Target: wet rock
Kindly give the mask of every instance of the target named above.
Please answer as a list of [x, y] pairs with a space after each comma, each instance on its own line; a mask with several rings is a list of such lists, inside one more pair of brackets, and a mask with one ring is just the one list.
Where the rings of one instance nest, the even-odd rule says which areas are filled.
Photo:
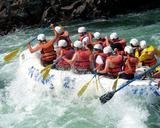
[[141, 0], [137, 1], [133, 0], [127, 1], [129, 0], [0, 0], [0, 35], [2, 35], [6, 34], [10, 31], [15, 29], [16, 27], [20, 27], [24, 25], [28, 25], [28, 26], [36, 24], [46, 24], [51, 18], [54, 19], [54, 22], [61, 21], [69, 20], [82, 19], [92, 19], [96, 18], [105, 17], [115, 16], [116, 14], [120, 14], [127, 13], [133, 11], [137, 11], [156, 8], [160, 6], [160, 0]]

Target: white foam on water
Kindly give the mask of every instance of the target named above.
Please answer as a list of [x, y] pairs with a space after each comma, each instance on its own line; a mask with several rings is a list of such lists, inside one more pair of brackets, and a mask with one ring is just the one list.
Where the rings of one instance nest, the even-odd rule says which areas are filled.
[[[147, 120], [149, 115], [144, 103], [142, 99], [141, 101], [135, 99], [131, 99], [135, 97], [132, 97], [123, 95], [123, 93], [119, 92], [108, 102], [104, 105], [100, 104], [99, 100], [92, 97], [88, 97], [84, 94], [81, 98], [75, 98], [73, 92], [65, 90], [61, 88], [55, 93], [57, 94], [52, 93], [51, 94], [52, 90], [47, 90], [36, 82], [30, 79], [24, 71], [17, 65], [14, 74], [14, 78], [9, 84], [6, 88], [6, 103], [8, 107], [9, 111], [2, 114], [4, 118], [0, 118], [4, 122], [0, 126], [5, 127], [11, 127], [13, 126], [17, 128], [20, 127], [39, 127], [37, 126], [44, 127], [53, 128], [53, 126], [56, 128], [63, 127], [61, 128], [75, 127], [79, 128], [83, 127], [87, 127], [98, 128], [96, 127], [108, 128], [112, 127], [119, 128], [125, 128], [130, 127], [137, 128], [135, 127], [142, 128], [147, 128], [147, 125], [145, 123]], [[60, 74], [60, 79], [55, 79], [53, 83], [60, 85], [64, 83], [63, 79], [67, 74], [64, 72]], [[79, 76], [79, 80], [75, 84], [75, 86], [81, 83], [85, 82], [85, 80]], [[90, 86], [95, 86], [95, 82], [92, 82]], [[86, 76], [86, 80], [90, 79], [90, 76]], [[7, 65], [11, 68], [12, 65]], [[1, 107], [4, 109], [4, 106]], [[72, 77], [73, 73], [70, 77]], [[140, 104], [138, 103], [143, 102]]]
[[[19, 32], [15, 34], [11, 34], [5, 37], [1, 38], [1, 42], [5, 42], [6, 46], [3, 46], [3, 43], [0, 43], [1, 48], [6, 52], [1, 53], [0, 59], [2, 67], [0, 68], [0, 72], [1, 78], [3, 82], [7, 81], [4, 88], [0, 90], [0, 127], [3, 128], [70, 128], [126, 128], [150, 128], [151, 124], [155, 124], [159, 127], [159, 118], [155, 121], [150, 121], [148, 117], [157, 115], [158, 118], [160, 116], [155, 112], [157, 114], [150, 113], [146, 106], [147, 104], [151, 104], [146, 99], [138, 97], [128, 95], [124, 95], [123, 92], [118, 92], [110, 101], [103, 105], [101, 105], [98, 99], [88, 97], [84, 94], [81, 98], [75, 98], [73, 93], [69, 91], [61, 90], [57, 91], [55, 95], [51, 93], [43, 88], [37, 88], [38, 84], [30, 80], [25, 76], [23, 72], [18, 71], [19, 68], [17, 62], [15, 62], [17, 58], [13, 59], [10, 63], [7, 64], [3, 62], [3, 58], [6, 54], [10, 52], [9, 48], [15, 49], [16, 48], [24, 45], [26, 49], [26, 43], [31, 39], [42, 31], [41, 27], [40, 29], [36, 29], [28, 30], [24, 33]], [[84, 23], [80, 23], [67, 26], [67, 30], [77, 32], [77, 27], [83, 25], [89, 27], [89, 30], [98, 31], [102, 32], [102, 34], [107, 35], [113, 31], [117, 31], [122, 37], [122, 35], [129, 40], [133, 36], [139, 39], [147, 39], [148, 42], [152, 41], [158, 45], [159, 39], [159, 22], [152, 25], [143, 26], [139, 26], [133, 27], [132, 25], [124, 26], [126, 25], [116, 26], [113, 25], [105, 27], [96, 25], [94, 24], [107, 23], [119, 21], [119, 18], [115, 19], [106, 20], [99, 20], [91, 21]], [[71, 35], [71, 39], [77, 40], [75, 39], [79, 36], [75, 33]], [[64, 81], [59, 79], [54, 82], [59, 85]], [[75, 86], [81, 82], [85, 82], [84, 79], [80, 79], [75, 85]], [[135, 18], [133, 14], [132, 14], [127, 17], [131, 18]], [[95, 82], [90, 85], [95, 87]], [[134, 14], [136, 15], [143, 16], [143, 14]], [[17, 36], [18, 34], [22, 34], [21, 36]], [[32, 45], [35, 43], [33, 41]], [[146, 124], [150, 124], [149, 126]]]
[[[98, 117], [97, 118], [99, 122], [105, 124], [105, 127], [108, 128], [112, 127], [117, 128], [148, 128], [146, 123], [147, 119], [148, 121], [149, 113], [145, 105], [146, 103], [146, 101], [141, 100], [138, 100], [134, 97], [126, 96], [122, 94], [120, 91], [118, 95], [117, 93], [110, 101], [103, 105], [99, 105], [97, 108], [95, 113], [96, 113]], [[132, 99], [134, 98], [136, 99]]]

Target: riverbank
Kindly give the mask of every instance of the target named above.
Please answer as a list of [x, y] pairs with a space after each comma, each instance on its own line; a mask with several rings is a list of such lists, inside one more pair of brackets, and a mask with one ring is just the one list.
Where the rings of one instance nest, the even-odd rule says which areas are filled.
[[53, 0], [21, 0], [0, 0], [0, 35], [5, 35], [9, 32], [13, 32], [18, 28], [26, 26], [30, 26], [34, 25], [45, 24], [47, 20], [53, 18], [55, 22], [77, 20], [77, 19], [86, 20], [94, 19], [99, 18], [104, 18], [113, 17], [117, 15], [118, 14], [124, 14], [132, 12], [136, 12], [143, 11], [151, 9], [160, 8], [160, 1], [158, 0], [141, 0], [137, 1], [131, 0], [130, 1], [124, 0], [74, 0], [57, 0], [59, 1]]

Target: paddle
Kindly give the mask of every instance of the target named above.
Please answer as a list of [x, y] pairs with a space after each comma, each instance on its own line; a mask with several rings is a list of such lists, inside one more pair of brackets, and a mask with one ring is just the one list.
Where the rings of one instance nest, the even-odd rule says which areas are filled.
[[[18, 54], [22, 48], [18, 48], [8, 54], [3, 58], [4, 60], [4, 61], [8, 62]], [[34, 41], [36, 38], [35, 36], [34, 38], [29, 41], [30, 42]]]
[[97, 94], [99, 89], [98, 84], [99, 80], [96, 76], [95, 78], [96, 82], [96, 86]]
[[42, 69], [40, 73], [42, 74], [44, 80], [45, 79], [49, 76], [48, 75], [50, 70], [51, 70], [52, 64], [47, 65], [44, 69]]
[[22, 48], [18, 48], [8, 54], [3, 58], [5, 60], [3, 61], [9, 62], [12, 58], [16, 56], [21, 49]]
[[79, 96], [79, 97], [83, 95], [83, 94], [86, 90], [91, 82], [94, 78], [95, 76], [96, 78], [96, 74], [94, 74], [94, 75], [87, 83], [83, 85], [81, 89], [79, 90], [77, 95]]
[[119, 74], [113, 84], [112, 89], [112, 90], [116, 90], [119, 77]]
[[156, 70], [156, 66], [157, 68], [160, 64], [159, 62], [158, 64], [157, 64], [149, 69], [143, 73], [139, 75], [138, 75], [131, 80], [129, 80], [123, 84], [122, 85], [122, 86], [115, 90], [110, 92], [108, 92], [103, 95], [99, 98], [101, 103], [104, 104], [108, 101], [113, 97], [115, 93], [119, 91], [134, 81], [141, 78], [142, 76], [154, 70], [155, 68]]
[[[5, 56], [4, 56], [3, 60], [4, 58], [4, 61], [8, 62], [12, 59], [20, 52], [21, 48], [18, 48], [16, 49]], [[35, 37], [28, 42], [30, 42], [34, 41], [37, 37]], [[49, 24], [53, 22], [53, 18], [47, 23]], [[41, 33], [43, 33], [47, 30], [45, 30]]]

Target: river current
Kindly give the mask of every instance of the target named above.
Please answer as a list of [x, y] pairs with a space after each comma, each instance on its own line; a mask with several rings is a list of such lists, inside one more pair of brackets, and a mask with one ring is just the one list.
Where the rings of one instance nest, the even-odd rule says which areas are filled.
[[[38, 34], [43, 32], [51, 38], [53, 36], [53, 32], [48, 28], [26, 28], [22, 29], [19, 29], [15, 32], [2, 37], [0, 37], [0, 128], [160, 128], [160, 101], [158, 97], [154, 100], [149, 98], [143, 97], [135, 97], [131, 95], [124, 95], [115, 98], [104, 105], [101, 105], [97, 99], [85, 99], [81, 100], [73, 99], [71, 95], [67, 92], [61, 92], [58, 96], [54, 97], [46, 94], [35, 91], [26, 91], [25, 87], [29, 84], [23, 76], [23, 75], [18, 72], [19, 67], [19, 63], [18, 56], [7, 63], [3, 61], [3, 57], [8, 53], [16, 48], [21, 47], [25, 50], [27, 42]], [[145, 39], [149, 43], [154, 45], [158, 48], [160, 48], [160, 9], [155, 9], [157, 10], [153, 10], [135, 14], [135, 13], [124, 15], [120, 15], [116, 17], [108, 19], [100, 19], [89, 21], [76, 21], [68, 23], [68, 22], [63, 23], [62, 25], [65, 29], [69, 31], [71, 39], [74, 41], [78, 38], [77, 28], [81, 26], [85, 26], [89, 32], [94, 32], [98, 31], [102, 33], [103, 36], [109, 36], [113, 32], [117, 32], [121, 38], [125, 38], [129, 42], [130, 39], [135, 37], [141, 40]], [[31, 43], [32, 45], [36, 44], [36, 41]], [[55, 80], [55, 84], [59, 81]]]

